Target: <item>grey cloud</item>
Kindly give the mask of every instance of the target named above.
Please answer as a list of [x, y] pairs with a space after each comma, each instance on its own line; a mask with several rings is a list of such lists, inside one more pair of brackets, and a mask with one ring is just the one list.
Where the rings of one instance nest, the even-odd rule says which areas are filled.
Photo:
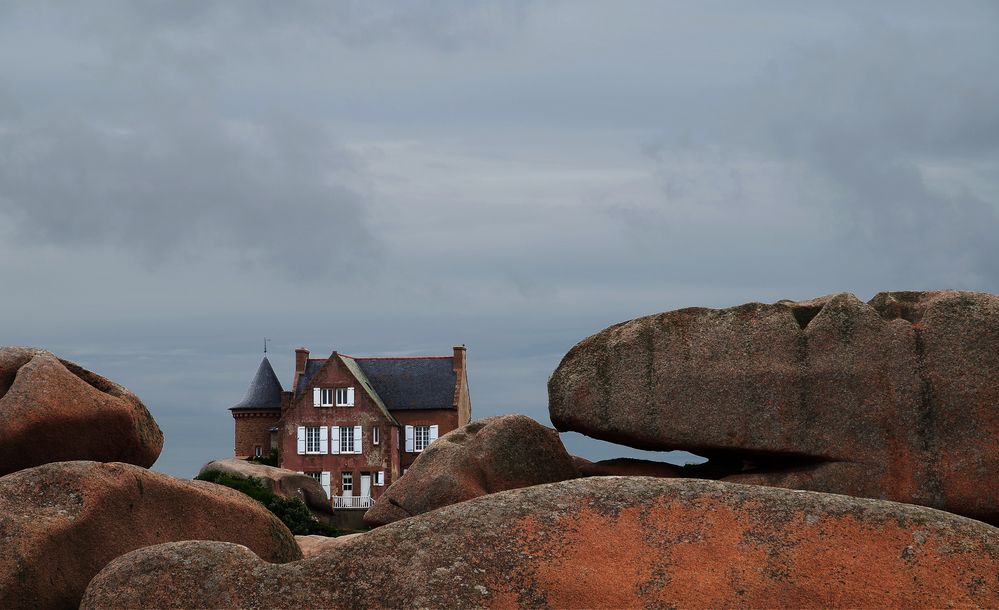
[[352, 171], [350, 158], [330, 143], [318, 126], [285, 124], [237, 125], [183, 118], [166, 119], [161, 116], [139, 125], [98, 125], [83, 120], [49, 121], [15, 125], [0, 136], [0, 212], [15, 222], [24, 243], [47, 243], [69, 248], [115, 246], [138, 254], [149, 264], [172, 258], [195, 262], [222, 252], [241, 264], [277, 266], [281, 272], [303, 277], [318, 271], [358, 268], [377, 247], [366, 221], [363, 194], [337, 184], [336, 172]]
[[974, 173], [970, 158], [999, 163], [999, 82], [984, 75], [999, 72], [999, 44], [994, 39], [970, 40], [945, 28], [903, 27], [873, 19], [857, 21], [848, 33], [833, 40], [798, 43], [774, 55], [748, 90], [735, 90], [726, 111], [702, 122], [701, 129], [646, 142], [643, 150], [661, 187], [661, 199], [654, 203], [610, 201], [606, 210], [651, 250], [669, 257], [695, 258], [694, 274], [764, 282], [808, 270], [864, 287], [874, 277], [890, 277], [897, 287], [948, 286], [985, 289], [999, 285], [999, 206], [994, 191], [978, 190], [964, 175], [949, 183], [927, 174], [936, 166]]

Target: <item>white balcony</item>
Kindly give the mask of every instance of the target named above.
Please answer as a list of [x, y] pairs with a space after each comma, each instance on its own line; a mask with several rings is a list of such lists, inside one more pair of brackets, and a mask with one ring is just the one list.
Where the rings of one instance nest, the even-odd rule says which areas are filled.
[[371, 496], [333, 496], [333, 505], [334, 509], [362, 509], [370, 508], [373, 503]]

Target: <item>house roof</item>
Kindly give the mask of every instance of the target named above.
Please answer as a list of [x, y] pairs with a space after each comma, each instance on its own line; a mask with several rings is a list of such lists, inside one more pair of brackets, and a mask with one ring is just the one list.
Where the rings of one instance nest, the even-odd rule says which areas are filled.
[[358, 366], [356, 360], [350, 357], [339, 355], [341, 360], [365, 389], [372, 398], [384, 416], [397, 427], [400, 423], [394, 418], [376, 390], [375, 390], [367, 376]]
[[230, 411], [247, 410], [273, 410], [280, 411], [282, 387], [266, 355], [261, 362], [242, 400], [231, 408]]
[[381, 398], [390, 410], [416, 410], [453, 408], [457, 377], [453, 369], [453, 357], [424, 357], [422, 358], [358, 358], [354, 359], [376, 389]]
[[[389, 411], [404, 410], [448, 409], [454, 407], [454, 396], [457, 377], [453, 369], [453, 356], [429, 357], [371, 358], [340, 356], [357, 377], [359, 372], [366, 378], [374, 395]], [[296, 392], [300, 394], [305, 390], [312, 378], [325, 363], [326, 359], [311, 359], [306, 362], [305, 371], [300, 376]]]

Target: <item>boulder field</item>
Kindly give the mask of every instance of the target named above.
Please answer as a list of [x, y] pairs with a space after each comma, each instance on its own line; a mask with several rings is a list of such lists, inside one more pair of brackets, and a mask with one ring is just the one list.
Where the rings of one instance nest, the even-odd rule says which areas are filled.
[[332, 523], [332, 509], [330, 500], [317, 480], [309, 476], [293, 471], [233, 458], [210, 461], [201, 468], [199, 476], [209, 471], [215, 471], [247, 477], [257, 478], [265, 483], [273, 494], [283, 497], [296, 497], [303, 501], [317, 519], [326, 523]]
[[165, 542], [196, 539], [225, 541], [243, 545], [266, 561], [282, 562], [300, 559], [302, 555], [290, 530], [261, 504], [232, 489], [205, 482], [180, 480], [129, 464], [74, 461], [47, 464], [0, 477], [0, 608], [76, 608], [90, 579], [109, 561], [134, 549]]
[[125, 388], [99, 375], [41, 349], [24, 347], [1, 347], [0, 352], [0, 475], [51, 462], [74, 460], [117, 461], [148, 467], [154, 463], [162, 449], [163, 434], [140, 399]]
[[578, 469], [562, 444], [556, 431], [541, 425], [525, 415], [503, 415], [475, 421], [440, 437], [419, 455], [405, 475], [393, 483], [363, 517], [366, 524], [381, 525], [490, 493], [579, 477]]
[[616, 324], [583, 340], [569, 351], [549, 381], [549, 409], [555, 427], [643, 449], [692, 451], [710, 459], [704, 469], [722, 480], [838, 493], [921, 504], [995, 523], [999, 522], [999, 325], [999, 296], [975, 292], [883, 292], [865, 304], [848, 292], [800, 302], [753, 303], [726, 309], [688, 308]]
[[496, 607], [552, 608], [647, 607], [718, 608], [996, 607], [999, 603], [999, 530], [986, 524], [929, 508], [861, 498], [700, 480], [633, 477], [595, 477], [542, 485], [491, 494], [378, 528], [311, 559], [280, 565], [266, 563], [241, 546], [214, 542], [188, 541], [147, 547], [115, 559], [91, 581], [81, 603], [83, 609], [210, 607], [226, 608], [381, 607], [459, 608]]

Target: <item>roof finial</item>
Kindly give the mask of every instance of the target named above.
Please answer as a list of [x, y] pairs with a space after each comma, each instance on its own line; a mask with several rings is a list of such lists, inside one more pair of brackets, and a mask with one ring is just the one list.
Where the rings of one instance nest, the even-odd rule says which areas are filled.
[[271, 340], [265, 337], [264, 340], [264, 354], [268, 353], [267, 352], [267, 342]]

